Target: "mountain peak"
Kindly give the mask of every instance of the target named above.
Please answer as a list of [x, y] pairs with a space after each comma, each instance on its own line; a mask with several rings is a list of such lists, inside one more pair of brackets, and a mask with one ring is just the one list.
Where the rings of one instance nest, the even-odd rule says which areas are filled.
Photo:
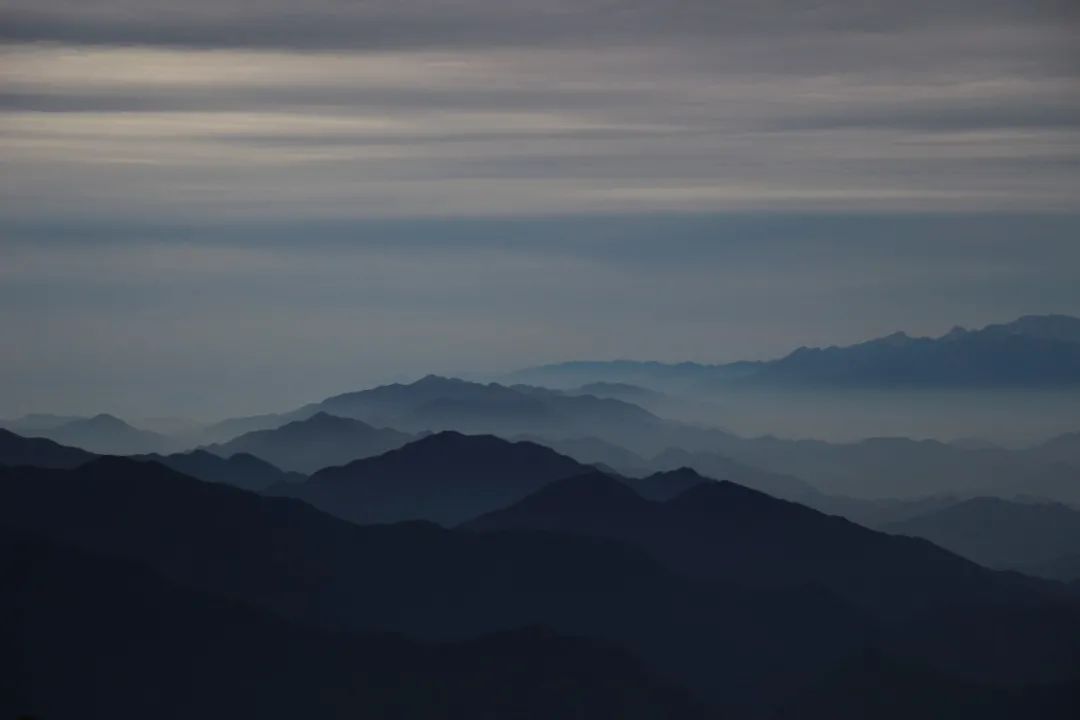
[[959, 325], [955, 325], [949, 332], [942, 336], [942, 340], [949, 340], [961, 338], [969, 334], [969, 330]]
[[88, 424], [92, 424], [103, 428], [112, 427], [112, 428], [135, 429], [129, 423], [113, 415], [106, 413], [100, 413], [91, 417], [81, 421], [73, 421]]

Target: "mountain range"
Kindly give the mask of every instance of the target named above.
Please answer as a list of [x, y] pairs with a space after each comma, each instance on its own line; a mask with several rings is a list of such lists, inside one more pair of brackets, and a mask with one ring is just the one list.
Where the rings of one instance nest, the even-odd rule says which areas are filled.
[[11, 645], [0, 664], [9, 692], [0, 693], [0, 714], [12, 718], [34, 715], [46, 718], [108, 717], [121, 719], [172, 718], [300, 717], [410, 719], [482, 717], [548, 718], [581, 715], [603, 718], [705, 718], [711, 715], [687, 694], [648, 675], [636, 660], [615, 648], [583, 638], [565, 638], [539, 627], [507, 631], [450, 644], [422, 644], [391, 634], [335, 634], [291, 622], [237, 600], [196, 591], [172, 583], [142, 564], [95, 554], [0, 527], [0, 562], [8, 591], [0, 595], [0, 633]]
[[451, 526], [516, 501], [554, 480], [584, 472], [586, 467], [541, 445], [525, 442], [512, 443], [493, 436], [474, 436], [449, 431], [433, 434], [379, 456], [357, 460], [341, 467], [330, 467], [315, 473], [305, 482], [273, 488], [270, 493], [301, 499], [331, 514], [358, 523], [374, 523], [421, 519]]
[[376, 428], [360, 420], [333, 416], [323, 412], [318, 412], [305, 419], [289, 422], [277, 428], [248, 432], [224, 443], [207, 446], [206, 450], [225, 457], [246, 453], [260, 457], [283, 469], [309, 474], [330, 466], [342, 465], [357, 459], [377, 455], [399, 447], [414, 439], [412, 435], [387, 428]]
[[3, 424], [7, 429], [24, 436], [41, 437], [99, 454], [129, 454], [158, 452], [170, 447], [170, 440], [164, 435], [137, 428], [115, 416], [103, 413], [90, 417], [73, 417], [46, 415], [30, 415]]
[[1030, 315], [1008, 323], [989, 325], [973, 331], [958, 327], [937, 338], [913, 337], [901, 332], [850, 346], [817, 348], [800, 347], [784, 357], [766, 361], [744, 361], [716, 365], [625, 361], [575, 361], [524, 369], [510, 374], [511, 381], [565, 388], [594, 383], [630, 383], [654, 389], [703, 390], [713, 386], [756, 385], [886, 388], [949, 387], [974, 388], [999, 387], [1051, 387], [1080, 385], [1080, 318], [1061, 315]]
[[[621, 646], [639, 658], [647, 673], [687, 688], [726, 717], [767, 717], [817, 688], [818, 717], [840, 717], [828, 682], [872, 648], [886, 660], [867, 701], [880, 702], [918, 677], [919, 687], [982, 688], [1020, 699], [1037, 683], [1056, 701], [1042, 717], [1069, 717], [1057, 689], [1069, 682], [1080, 643], [1080, 608], [1062, 586], [980, 568], [924, 541], [886, 536], [728, 483], [700, 483], [664, 502], [647, 501], [612, 478], [595, 474], [559, 482], [506, 509], [500, 524], [556, 514], [569, 520], [560, 527], [442, 529], [427, 523], [355, 526], [290, 498], [263, 497], [221, 484], [200, 482], [153, 463], [106, 457], [72, 469], [0, 468], [0, 524], [53, 545], [143, 568], [173, 587], [269, 612], [310, 632], [332, 632], [347, 647], [348, 633], [401, 632], [420, 642], [453, 642], [539, 623], [563, 634]], [[167, 652], [181, 667], [203, 632], [185, 633], [187, 611], [170, 608], [167, 627], [153, 625], [160, 604], [106, 585], [74, 609], [67, 598], [97, 574], [95, 560], [80, 561], [43, 585], [25, 579], [17, 596], [45, 624], [67, 617], [79, 629], [100, 613], [103, 633], [128, 620], [103, 667], [139, 673], [128, 658], [154, 659]], [[316, 655], [313, 671], [335, 665], [335, 653], [296, 650], [273, 629], [245, 655], [242, 628], [253, 622], [234, 614], [236, 630], [200, 609], [207, 631], [224, 626], [224, 664], [259, 654], [295, 657], [295, 703], [311, 685], [300, 662]], [[445, 683], [458, 656], [450, 649], [437, 674]], [[343, 688], [340, 672], [327, 670], [327, 688]], [[256, 668], [240, 663], [241, 678], [259, 678]], [[197, 610], [203, 603], [189, 596], [180, 603]], [[634, 673], [618, 671], [615, 690]], [[147, 608], [144, 616], [122, 611], [130, 606]], [[33, 602], [35, 586], [50, 603]], [[406, 691], [415, 676], [402, 670]], [[99, 684], [88, 675], [77, 688]], [[937, 712], [931, 696], [922, 709]], [[288, 699], [289, 688], [270, 693]]]

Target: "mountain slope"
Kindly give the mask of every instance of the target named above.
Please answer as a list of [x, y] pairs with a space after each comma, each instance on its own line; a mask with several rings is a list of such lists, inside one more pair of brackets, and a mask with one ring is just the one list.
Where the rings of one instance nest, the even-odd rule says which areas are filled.
[[453, 525], [518, 500], [551, 481], [583, 472], [584, 466], [545, 447], [527, 442], [512, 443], [492, 436], [469, 436], [454, 432], [442, 432], [421, 439], [382, 455], [319, 471], [306, 482], [276, 489], [275, 493], [304, 500], [327, 512], [358, 523], [389, 522], [418, 519]]
[[136, 428], [114, 416], [106, 414], [100, 414], [93, 417], [76, 419], [56, 427], [44, 430], [39, 434], [62, 444], [78, 447], [88, 451], [100, 454], [129, 454], [157, 452], [164, 448], [168, 443], [165, 437], [152, 432]]
[[1067, 556], [1080, 554], [1080, 511], [1055, 503], [1025, 503], [1009, 501], [998, 498], [981, 497], [968, 500], [913, 518], [883, 526], [887, 532], [925, 538], [985, 566], [1001, 568], [1021, 568], [1051, 564]]
[[[1034, 590], [989, 617], [977, 608], [991, 597], [982, 593], [951, 596], [965, 621], [959, 623], [935, 609], [896, 627], [866, 617], [819, 588], [788, 586], [778, 592], [687, 580], [664, 569], [642, 551], [607, 540], [537, 532], [479, 533], [445, 530], [423, 522], [361, 528], [330, 517], [294, 500], [263, 497], [218, 484], [201, 483], [154, 464], [106, 457], [75, 470], [0, 469], [0, 522], [90, 551], [146, 564], [171, 582], [251, 603], [308, 625], [334, 629], [402, 631], [417, 637], [454, 639], [542, 622], [562, 633], [591, 636], [625, 646], [658, 672], [693, 688], [729, 709], [728, 718], [750, 709], [761, 714], [867, 646], [882, 643], [917, 664], [949, 665], [953, 672], [1002, 683], [1060, 680], [1075, 668], [1066, 661], [1079, 649], [1072, 607], [1058, 607]], [[624, 488], [624, 501], [647, 503]], [[961, 631], [972, 636], [959, 644], [951, 636]], [[890, 693], [890, 680], [881, 678], [881, 693]]]
[[702, 452], [690, 452], [676, 448], [670, 448], [652, 459], [650, 465], [658, 470], [669, 470], [681, 467], [689, 467], [704, 475], [714, 478], [725, 480], [766, 493], [775, 497], [804, 502], [821, 494], [808, 483], [792, 475], [768, 472], [735, 461], [718, 453]]
[[413, 436], [387, 428], [376, 428], [358, 420], [336, 417], [320, 411], [305, 419], [293, 421], [274, 429], [249, 432], [224, 443], [207, 447], [213, 453], [226, 457], [239, 453], [247, 453], [266, 460], [283, 469], [310, 474], [323, 468], [345, 464], [354, 460], [380, 454], [399, 447], [412, 440]]
[[485, 536], [419, 523], [361, 527], [336, 519], [292, 499], [263, 497], [218, 484], [203, 483], [152, 464], [107, 457], [74, 470], [0, 469], [0, 522], [93, 552], [142, 562], [177, 584], [246, 601], [301, 622], [322, 628], [402, 632], [428, 639], [453, 640], [542, 622], [565, 634], [594, 636], [627, 647], [654, 669], [721, 702], [750, 702], [763, 684], [779, 693], [802, 668], [835, 662], [864, 642], [864, 620], [817, 590], [796, 590], [774, 595], [725, 586], [713, 588], [677, 578], [640, 552], [611, 542], [528, 533]]
[[17, 466], [21, 465], [56, 468], [73, 468], [95, 458], [94, 454], [78, 448], [68, 447], [44, 438], [25, 437], [0, 428], [0, 465]]
[[441, 718], [507, 716], [536, 719], [584, 714], [599, 718], [703, 718], [707, 714], [684, 694], [654, 681], [626, 654], [587, 640], [565, 639], [538, 628], [504, 633], [450, 645], [421, 645], [397, 636], [334, 634], [295, 625], [237, 602], [181, 588], [132, 563], [87, 554], [0, 528], [0, 568], [5, 569], [6, 591], [0, 598], [0, 635], [14, 643], [0, 665], [14, 692], [0, 695], [0, 713], [6, 718], [32, 714], [48, 718], [290, 718]]
[[259, 492], [274, 486], [302, 481], [307, 478], [300, 473], [286, 472], [258, 457], [245, 453], [236, 453], [226, 458], [203, 450], [196, 450], [186, 453], [176, 453], [164, 456], [155, 454], [132, 456], [132, 459], [159, 463], [176, 471], [207, 482], [223, 483], [244, 489]]
[[874, 613], [907, 612], [973, 595], [1009, 597], [1021, 591], [1012, 577], [996, 575], [923, 541], [875, 532], [846, 521], [727, 482], [699, 483], [668, 502], [652, 502], [636, 495], [625, 483], [606, 475], [596, 473], [555, 482], [516, 504], [465, 524], [471, 530], [529, 529], [615, 539], [645, 549], [673, 569], [694, 577], [726, 580], [759, 587], [789, 587], [816, 583]]

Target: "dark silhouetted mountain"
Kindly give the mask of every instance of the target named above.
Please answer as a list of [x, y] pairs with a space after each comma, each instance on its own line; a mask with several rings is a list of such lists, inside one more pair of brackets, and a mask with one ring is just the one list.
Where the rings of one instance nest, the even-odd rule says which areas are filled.
[[[925, 613], [897, 624], [866, 617], [818, 586], [798, 585], [798, 576], [782, 580], [779, 592], [689, 579], [662, 567], [644, 551], [607, 539], [531, 531], [470, 532], [417, 523], [361, 527], [336, 519], [292, 499], [260, 496], [219, 484], [199, 482], [155, 464], [106, 457], [73, 470], [26, 468], [0, 469], [0, 523], [66, 544], [146, 565], [172, 583], [252, 604], [306, 625], [334, 630], [404, 632], [418, 638], [453, 640], [538, 623], [564, 634], [589, 636], [626, 647], [653, 670], [691, 687], [731, 711], [753, 709], [761, 715], [868, 645], [884, 644], [883, 652], [913, 662], [998, 682], [1060, 681], [1074, 671], [1077, 647], [1076, 608], [1047, 598], [1042, 586], [1019, 585], [1020, 599], [990, 614], [978, 610], [992, 602], [1006, 603], [1013, 589], [1001, 575], [958, 560], [922, 541], [899, 539], [901, 547], [923, 547], [931, 557], [925, 570], [891, 570], [916, 580], [933, 576]], [[592, 505], [628, 512], [642, 504], [657, 506], [616, 485], [612, 502], [601, 498]], [[720, 557], [800, 554], [772, 538], [767, 549], [748, 546], [721, 550]], [[724, 483], [700, 485], [668, 504], [687, 503], [708, 514], [712, 504], [692, 494]], [[947, 596], [962, 622], [932, 604]], [[756, 502], [784, 503], [739, 487]], [[860, 565], [857, 541], [844, 556]], [[730, 515], [762, 521], [761, 513], [739, 512]], [[952, 560], [935, 576], [939, 554]], [[717, 518], [715, 525], [731, 524], [730, 516]], [[980, 574], [974, 580], [965, 577], [970, 567]], [[871, 542], [870, 555], [882, 560]]]
[[345, 464], [351, 461], [380, 454], [399, 447], [414, 439], [411, 435], [386, 428], [376, 428], [361, 421], [319, 412], [306, 419], [290, 422], [278, 428], [247, 433], [223, 444], [210, 446], [206, 449], [226, 457], [238, 453], [248, 453], [264, 459], [284, 469], [310, 474], [323, 468]]
[[165, 437], [148, 431], [135, 428], [120, 419], [108, 414], [100, 414], [93, 417], [74, 420], [59, 426], [42, 431], [41, 435], [57, 442], [101, 454], [131, 454], [157, 452], [166, 447], [168, 442]]
[[432, 640], [454, 640], [541, 622], [562, 633], [595, 637], [627, 647], [652, 668], [722, 702], [758, 700], [765, 686], [778, 693], [808, 667], [835, 662], [865, 642], [866, 622], [834, 599], [809, 588], [773, 594], [725, 586], [714, 588], [674, 576], [638, 550], [607, 541], [531, 533], [476, 534], [419, 523], [359, 527], [331, 517], [293, 499], [260, 496], [223, 485], [197, 481], [152, 463], [105, 457], [74, 470], [0, 469], [0, 522], [93, 552], [145, 563], [173, 583], [241, 599], [306, 624], [336, 630], [404, 632]]
[[982, 497], [968, 500], [914, 518], [884, 526], [886, 532], [924, 538], [983, 565], [998, 568], [1021, 568], [1050, 564], [1063, 557], [1080, 554], [1080, 511], [1059, 504], [1014, 502], [998, 498]]
[[766, 493], [775, 497], [804, 502], [821, 494], [807, 482], [791, 475], [769, 472], [742, 464], [720, 454], [707, 452], [690, 452], [675, 448], [670, 448], [651, 460], [651, 466], [659, 470], [665, 470], [683, 467], [689, 467], [704, 475], [716, 479], [727, 480]]
[[147, 718], [384, 718], [424, 720], [435, 718], [505, 717], [545, 719], [554, 717], [627, 718], [705, 718], [707, 713], [683, 692], [667, 688], [647, 675], [629, 655], [592, 641], [562, 638], [539, 627], [507, 632], [454, 644], [422, 645], [397, 636], [336, 634], [296, 625], [238, 602], [181, 588], [130, 562], [105, 558], [0, 529], [0, 567], [4, 568], [5, 591], [0, 597], [0, 633], [8, 642], [3, 662], [6, 691], [0, 699], [0, 714], [11, 719], [25, 714], [54, 719], [95, 717], [140, 720]]
[[563, 438], [550, 438], [531, 435], [519, 435], [508, 439], [515, 441], [526, 441], [544, 445], [583, 464], [608, 467], [621, 474], [630, 475], [641, 475], [649, 472], [650, 464], [642, 457], [616, 444], [593, 437]]
[[186, 453], [177, 453], [165, 456], [157, 454], [131, 456], [136, 460], [157, 462], [176, 471], [204, 481], [223, 483], [244, 489], [259, 492], [278, 485], [301, 482], [307, 477], [300, 473], [284, 471], [266, 461], [247, 453], [236, 453], [227, 458], [202, 450], [196, 450]]
[[272, 413], [226, 419], [209, 425], [198, 434], [200, 444], [218, 444], [227, 442], [247, 433], [278, 428], [290, 422], [306, 419], [318, 411], [312, 404], [286, 413]]
[[740, 362], [723, 365], [677, 364], [625, 361], [603, 362], [571, 362], [523, 370], [511, 375], [515, 380], [567, 388], [586, 383], [638, 383], [654, 389], [700, 389], [711, 386], [750, 383], [814, 386], [878, 387], [1049, 387], [1080, 384], [1080, 319], [1062, 315], [1027, 316], [1009, 323], [986, 326], [980, 330], [957, 328], [938, 338], [916, 338], [900, 332], [851, 346], [818, 348], [801, 347], [781, 359], [759, 362]]
[[17, 466], [21, 465], [56, 468], [73, 468], [95, 458], [94, 454], [78, 448], [68, 447], [47, 439], [25, 437], [0, 428], [0, 465]]
[[1080, 697], [1075, 686], [1066, 684], [1024, 686], [1003, 688], [955, 678], [927, 668], [893, 660], [872, 651], [839, 667], [830, 669], [822, 680], [809, 690], [797, 695], [774, 715], [775, 719], [828, 718], [835, 720], [907, 720], [931, 717], [946, 719], [1011, 720], [1024, 717], [1063, 718], [1075, 717], [1080, 711]]
[[653, 502], [640, 497], [621, 481], [600, 473], [555, 482], [516, 504], [465, 524], [472, 530], [528, 529], [609, 538], [641, 547], [677, 571], [695, 577], [726, 580], [759, 587], [793, 587], [816, 583], [874, 613], [901, 608], [905, 612], [973, 595], [1009, 597], [1018, 592], [1016, 579], [987, 571], [970, 562], [918, 539], [890, 536], [726, 481], [698, 483], [668, 502]]
[[693, 469], [688, 467], [681, 467], [676, 469], [654, 473], [643, 478], [621, 478], [622, 482], [631, 488], [641, 497], [649, 500], [660, 501], [669, 500], [702, 483], [715, 482], [712, 478], [704, 477]]
[[454, 432], [442, 432], [421, 439], [382, 455], [319, 471], [303, 483], [275, 489], [275, 493], [302, 499], [329, 513], [358, 523], [395, 522], [403, 520], [422, 519], [450, 526], [517, 501], [551, 481], [584, 472], [585, 466], [546, 447], [526, 442], [513, 443], [493, 436], [469, 436]]

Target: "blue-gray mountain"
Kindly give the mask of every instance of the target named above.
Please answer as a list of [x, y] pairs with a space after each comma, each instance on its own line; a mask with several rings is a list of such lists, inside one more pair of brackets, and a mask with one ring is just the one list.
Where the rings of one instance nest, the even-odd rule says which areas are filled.
[[1027, 387], [1039, 388], [1080, 385], [1080, 319], [1062, 315], [1026, 316], [1012, 322], [971, 330], [958, 327], [938, 338], [912, 337], [902, 332], [848, 347], [800, 348], [777, 360], [710, 365], [691, 363], [672, 364], [626, 361], [600, 362], [570, 362], [520, 370], [511, 376], [516, 381], [555, 387], [572, 387], [586, 383], [637, 383], [648, 387], [686, 391], [736, 385], [767, 385], [883, 388], [922, 387], [940, 388]]

